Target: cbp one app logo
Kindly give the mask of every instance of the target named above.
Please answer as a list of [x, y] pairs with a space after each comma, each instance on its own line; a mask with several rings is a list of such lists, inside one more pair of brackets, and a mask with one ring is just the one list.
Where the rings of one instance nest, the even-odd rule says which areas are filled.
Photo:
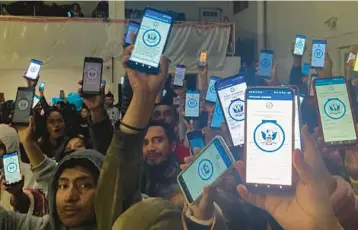
[[188, 101], [187, 105], [191, 108], [193, 108], [197, 106], [197, 101], [195, 99], [192, 99], [188, 100]]
[[33, 65], [30, 69], [30, 71], [34, 73], [37, 72], [38, 68], [37, 66]]
[[199, 177], [203, 180], [208, 180], [212, 177], [214, 169], [213, 170], [213, 166], [210, 160], [206, 159], [202, 159], [204, 160], [201, 160], [198, 166], [198, 173]]
[[[143, 35], [143, 40], [145, 44], [149, 47], [153, 47], [157, 46], [160, 42], [161, 40], [161, 36], [159, 32], [155, 29], [150, 29], [146, 31], [145, 32]], [[158, 27], [159, 23], [158, 22], [154, 22], [153, 25], [154, 27]]]
[[243, 100], [239, 99], [235, 99], [237, 100], [233, 100], [229, 106], [228, 110], [231, 118], [236, 121], [240, 121], [244, 120], [244, 109], [245, 105]]
[[93, 80], [97, 78], [97, 71], [93, 70], [89, 70], [87, 73], [87, 77], [88, 79]]
[[29, 103], [27, 99], [21, 99], [18, 104], [18, 106], [19, 110], [20, 110], [22, 111], [27, 109], [29, 105]]
[[325, 113], [330, 119], [337, 120], [341, 118], [345, 115], [346, 111], [346, 107], [345, 105], [340, 99], [336, 98], [331, 98], [326, 101], [324, 105], [324, 111]]
[[272, 62], [268, 59], [264, 58], [261, 62], [261, 66], [266, 68], [269, 67], [270, 67], [271, 63]]
[[285, 139], [285, 135], [284, 131], [280, 125], [275, 121], [274, 120], [270, 121], [267, 121], [263, 120], [262, 123], [257, 126], [254, 132], [254, 141], [257, 147], [261, 150], [265, 152], [274, 152], [278, 150], [283, 146]]
[[14, 173], [17, 169], [17, 165], [13, 162], [12, 162], [8, 164], [7, 168], [7, 172], [10, 173]]

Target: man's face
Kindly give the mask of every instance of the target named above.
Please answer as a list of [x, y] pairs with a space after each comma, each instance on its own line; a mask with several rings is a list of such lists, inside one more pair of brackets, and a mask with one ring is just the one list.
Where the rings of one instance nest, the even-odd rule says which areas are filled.
[[92, 175], [89, 170], [80, 166], [76, 166], [78, 167], [64, 169], [58, 180], [58, 186], [56, 194], [56, 208], [59, 219], [67, 228], [71, 228], [82, 227], [91, 224], [95, 221], [95, 212], [94, 207], [96, 184]]
[[65, 125], [63, 117], [59, 112], [55, 111], [56, 112], [51, 112], [47, 120], [47, 128], [49, 133], [52, 138], [56, 139], [65, 135]]
[[153, 126], [148, 129], [146, 136], [145, 134], [145, 136], [143, 144], [143, 150], [144, 158], [147, 164], [152, 165], [158, 165], [167, 161], [171, 153], [172, 154], [175, 150], [176, 146], [174, 142], [171, 145], [169, 142], [166, 134], [164, 130], [161, 126]]
[[114, 102], [114, 99], [111, 97], [105, 97], [105, 105], [110, 106], [112, 106]]
[[172, 126], [175, 126], [176, 121], [174, 119], [173, 110], [171, 106], [167, 105], [158, 105], [156, 106], [155, 106], [152, 112], [152, 120], [155, 121], [162, 121]]
[[87, 108], [82, 108], [81, 111], [81, 117], [84, 119], [86, 119], [88, 115], [89, 112]]

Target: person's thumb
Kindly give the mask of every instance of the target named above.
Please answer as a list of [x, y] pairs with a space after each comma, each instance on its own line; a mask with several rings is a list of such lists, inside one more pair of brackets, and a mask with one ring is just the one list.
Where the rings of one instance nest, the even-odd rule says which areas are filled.
[[303, 182], [307, 184], [311, 184], [315, 183], [313, 172], [308, 164], [305, 162], [304, 157], [301, 151], [297, 150], [294, 150], [293, 153], [293, 164], [300, 178]]
[[213, 206], [213, 202], [212, 198], [210, 194], [210, 186], [206, 185], [203, 189], [203, 193], [200, 201], [198, 207], [199, 205], [199, 209], [204, 212], [207, 212], [211, 205], [212, 206]]
[[35, 127], [35, 120], [33, 116], [30, 116], [29, 119], [29, 128], [32, 129]]

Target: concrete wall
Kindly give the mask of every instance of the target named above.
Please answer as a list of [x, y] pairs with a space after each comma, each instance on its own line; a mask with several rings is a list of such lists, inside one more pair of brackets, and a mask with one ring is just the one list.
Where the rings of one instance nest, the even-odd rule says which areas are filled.
[[[334, 63], [333, 74], [336, 75], [341, 74], [346, 60], [342, 60], [341, 55], [342, 48], [351, 45], [358, 44], [358, 29], [355, 18], [358, 2], [343, 2], [339, 1], [331, 2], [281, 2], [268, 1], [267, 16], [268, 48], [274, 50], [276, 60], [279, 64], [278, 68], [278, 72], [281, 79], [287, 79], [292, 63], [292, 57], [290, 53], [290, 47], [295, 38], [296, 34], [302, 34], [308, 36], [308, 51], [311, 50], [311, 45], [312, 39], [322, 39], [327, 40], [329, 53]], [[335, 29], [330, 29], [323, 23], [332, 16], [338, 17], [337, 26]], [[308, 56], [306, 53], [305, 61], [308, 61]]]

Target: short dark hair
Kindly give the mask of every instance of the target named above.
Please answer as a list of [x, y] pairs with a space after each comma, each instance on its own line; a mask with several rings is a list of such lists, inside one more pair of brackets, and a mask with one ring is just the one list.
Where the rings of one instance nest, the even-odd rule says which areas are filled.
[[146, 130], [146, 134], [147, 133], [150, 127], [162, 127], [168, 139], [169, 143], [177, 142], [176, 141], [176, 136], [174, 131], [172, 127], [168, 124], [164, 122], [160, 121], [151, 121], [148, 125]]
[[105, 93], [105, 97], [109, 97], [114, 98], [114, 95], [110, 92], [109, 91], [106, 95]]
[[173, 113], [174, 120], [178, 122], [179, 118], [179, 115], [176, 109], [175, 108], [174, 106], [173, 108], [173, 104], [166, 103], [164, 102], [159, 102], [161, 103], [156, 103], [153, 108], [153, 109], [158, 106], [165, 105], [171, 107], [172, 115]]

